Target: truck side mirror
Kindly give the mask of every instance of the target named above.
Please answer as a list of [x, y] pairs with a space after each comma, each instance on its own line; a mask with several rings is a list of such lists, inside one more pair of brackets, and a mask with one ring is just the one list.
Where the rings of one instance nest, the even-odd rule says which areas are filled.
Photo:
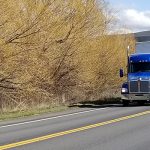
[[123, 69], [120, 69], [120, 77], [123, 77], [124, 75]]

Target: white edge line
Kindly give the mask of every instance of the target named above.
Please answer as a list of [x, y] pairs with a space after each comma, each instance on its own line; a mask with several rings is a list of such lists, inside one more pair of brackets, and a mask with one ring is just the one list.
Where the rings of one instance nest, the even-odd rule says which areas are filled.
[[104, 108], [94, 109], [86, 111], [79, 112], [68, 114], [63, 115], [59, 116], [57, 116], [49, 118], [40, 119], [31, 121], [27, 121], [19, 123], [12, 124], [1, 126], [0, 125], [0, 129], [10, 127], [22, 125], [33, 123], [44, 121], [55, 119], [60, 118], [71, 116], [78, 115], [78, 114], [82, 114], [92, 112], [100, 110], [103, 110], [108, 108], [110, 107], [106, 107]]

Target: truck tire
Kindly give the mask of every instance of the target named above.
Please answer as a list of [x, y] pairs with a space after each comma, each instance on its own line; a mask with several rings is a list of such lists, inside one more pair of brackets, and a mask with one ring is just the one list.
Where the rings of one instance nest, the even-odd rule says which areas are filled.
[[122, 103], [124, 107], [129, 106], [129, 101], [125, 100], [123, 100]]

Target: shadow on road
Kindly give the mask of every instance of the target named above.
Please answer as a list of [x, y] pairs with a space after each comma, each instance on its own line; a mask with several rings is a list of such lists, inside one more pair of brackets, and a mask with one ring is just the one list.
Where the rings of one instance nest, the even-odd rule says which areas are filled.
[[77, 104], [70, 105], [69, 107], [73, 107], [86, 108], [98, 108], [113, 107], [139, 107], [146, 106], [150, 106], [150, 103], [146, 103], [142, 105], [137, 104], [139, 103], [133, 102], [135, 103], [130, 103], [129, 106], [123, 106], [120, 98], [116, 98], [112, 99], [113, 98], [105, 100], [101, 100], [91, 101], [81, 102]]

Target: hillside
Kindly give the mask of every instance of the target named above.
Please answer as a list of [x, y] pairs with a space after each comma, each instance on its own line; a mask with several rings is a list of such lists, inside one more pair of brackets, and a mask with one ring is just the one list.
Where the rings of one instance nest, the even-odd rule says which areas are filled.
[[135, 39], [136, 37], [137, 42], [150, 41], [150, 31], [142, 31], [144, 32], [140, 32], [134, 33]]

